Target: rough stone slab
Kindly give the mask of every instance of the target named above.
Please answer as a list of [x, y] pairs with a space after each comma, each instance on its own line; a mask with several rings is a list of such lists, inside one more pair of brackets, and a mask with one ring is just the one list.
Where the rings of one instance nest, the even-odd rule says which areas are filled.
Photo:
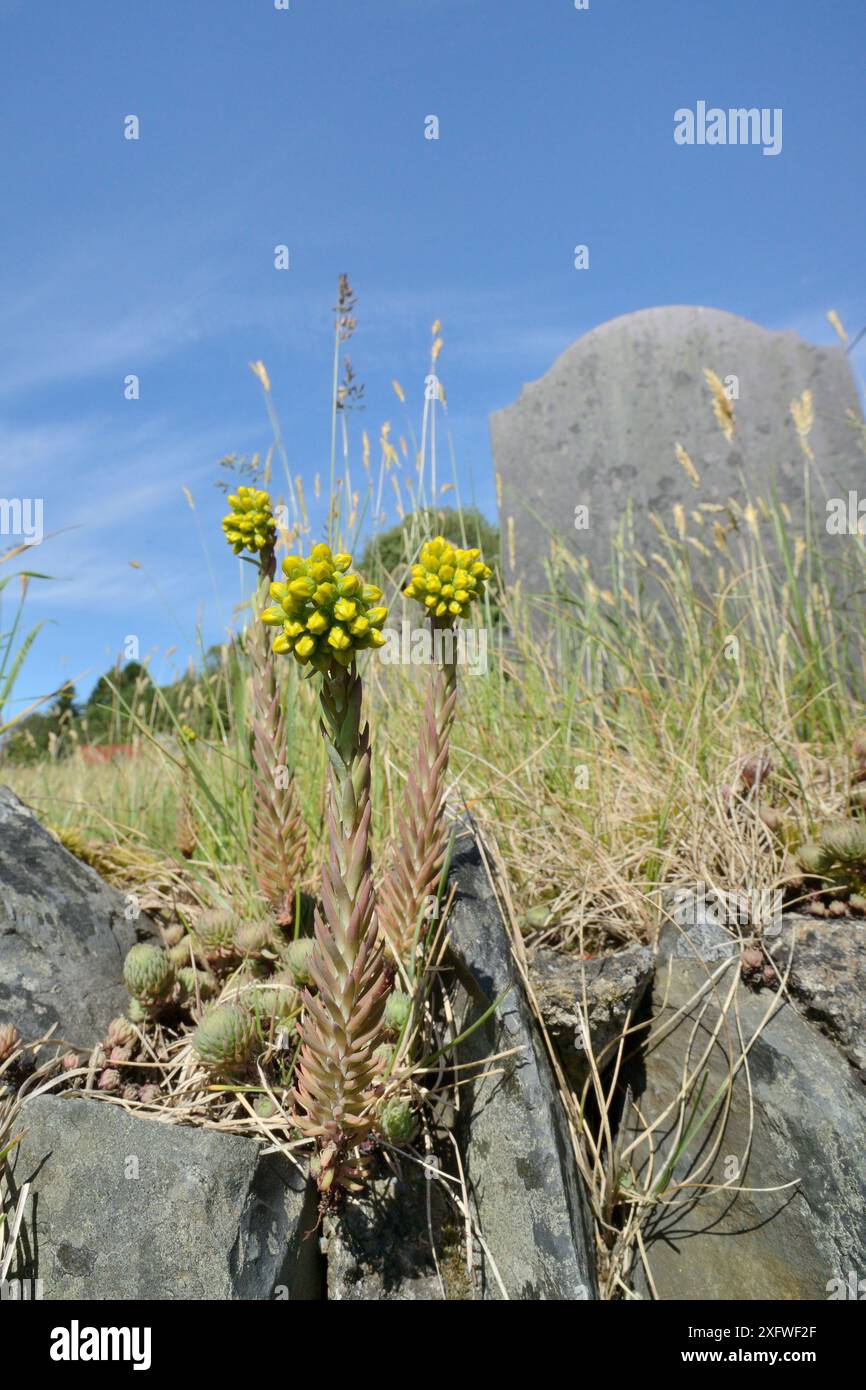
[[[454, 1236], [447, 1234], [449, 1226], [445, 1200], [436, 1182], [430, 1185], [430, 1228], [427, 1213], [427, 1180], [415, 1166], [407, 1167], [400, 1178], [391, 1175], [373, 1180], [362, 1198], [350, 1200], [342, 1214], [325, 1222], [328, 1300], [347, 1301], [439, 1301], [449, 1298], [472, 1298], [472, 1290], [453, 1248]], [[440, 1280], [433, 1253], [433, 1240], [442, 1276]]]
[[32, 1184], [24, 1225], [10, 1279], [42, 1279], [45, 1300], [198, 1300], [317, 1299], [322, 1287], [316, 1234], [316, 1202], [312, 1187], [278, 1155], [263, 1156], [256, 1141], [205, 1129], [168, 1125], [135, 1117], [111, 1103], [43, 1095], [25, 1101], [20, 1126], [28, 1131], [12, 1157], [12, 1199], [25, 1181]]
[[[866, 923], [861, 919], [817, 919], [800, 913], [784, 913], [779, 922], [756, 928], [746, 926], [720, 927], [713, 915], [713, 903], [692, 898], [687, 892], [666, 890], [663, 906], [671, 919], [664, 929], [659, 942], [659, 956], [662, 960], [671, 955], [715, 964], [742, 949], [743, 941], [757, 934], [783, 974], [791, 963], [786, 987], [799, 1012], [840, 1048], [851, 1064], [866, 1078]], [[689, 910], [693, 900], [696, 910]]]
[[686, 888], [665, 889], [662, 895], [663, 926], [659, 936], [657, 951], [658, 962], [670, 958], [698, 961], [715, 966], [723, 960], [741, 952], [744, 939], [751, 939], [753, 933], [750, 925], [744, 926], [735, 921], [729, 925], [719, 925], [725, 918], [726, 912], [712, 892], [704, 893]]
[[[712, 1192], [652, 1217], [644, 1235], [652, 1272], [660, 1298], [694, 1300], [826, 1300], [830, 1281], [862, 1268], [866, 1249], [866, 1095], [843, 1056], [787, 1003], [783, 1003], [752, 1047], [749, 1058], [753, 1108], [742, 1069], [734, 1082], [733, 1104], [725, 1122], [719, 1152], [700, 1182], [724, 1183], [731, 1175], [725, 1163], [749, 1153], [734, 1185], [766, 1189], [799, 1179], [799, 1187], [773, 1192]], [[661, 1115], [679, 1090], [687, 1045], [698, 1011], [692, 1007], [666, 1038], [648, 1050], [631, 1076], [638, 1104], [648, 1122]], [[651, 1006], [657, 1024], [673, 1020], [720, 962], [707, 965], [670, 950], [664, 935]], [[723, 1121], [718, 1107], [687, 1146], [673, 1171], [673, 1182], [688, 1182], [700, 1157], [708, 1153]], [[765, 990], [757, 994], [738, 984], [739, 1021], [748, 1042], [775, 997]], [[718, 1042], [708, 1058], [701, 1110], [705, 1109], [725, 1080], [728, 1063]], [[673, 1154], [675, 1114], [655, 1131], [655, 1173], [658, 1177]], [[718, 1018], [717, 1004], [710, 1002], [690, 1052], [696, 1064]], [[727, 989], [738, 962], [733, 958], [721, 986]], [[639, 1271], [634, 1286], [644, 1296], [651, 1296]]]
[[131, 946], [154, 932], [147, 917], [127, 921], [124, 896], [73, 856], [42, 827], [33, 812], [7, 788], [0, 788], [0, 1023], [13, 1022], [26, 1042], [40, 1037], [56, 1022], [58, 1038], [81, 1050], [98, 1043], [112, 1017], [124, 1011], [129, 1001], [121, 976], [124, 957]]
[[615, 1042], [620, 1037], [630, 1012], [633, 1017], [653, 976], [653, 957], [649, 947], [633, 947], [607, 957], [583, 960], [574, 955], [541, 947], [534, 952], [529, 963], [529, 977], [542, 1018], [555, 1045], [570, 1083], [579, 1092], [589, 1074], [586, 1026], [593, 1056], [603, 1069], [613, 1063], [616, 1053]]
[[[551, 532], [559, 533], [577, 557], [587, 556], [596, 571], [609, 562], [610, 533], [620, 525], [631, 500], [638, 549], [657, 550], [659, 541], [648, 515], [653, 510], [669, 525], [673, 505], [679, 501], [689, 510], [699, 501], [722, 503], [741, 494], [739, 472], [742, 467], [753, 491], [770, 499], [773, 477], [798, 526], [804, 519], [803, 455], [790, 414], [790, 402], [808, 388], [813, 392], [815, 419], [810, 438], [821, 474], [813, 473], [813, 494], [823, 536], [826, 496], [847, 498], [849, 489], [862, 490], [864, 458], [845, 416], [848, 409], [862, 415], [855, 384], [843, 348], [813, 346], [792, 331], [776, 332], [719, 309], [690, 306], [647, 308], [602, 324], [572, 343], [541, 379], [525, 386], [516, 402], [490, 416], [494, 466], [501, 480], [500, 518], [504, 535], [509, 516], [514, 518], [516, 567], [506, 573], [508, 583], [522, 577], [525, 593], [547, 592], [543, 563], [549, 558]], [[737, 432], [729, 445], [715, 422], [703, 370], [706, 366], [721, 378], [738, 377]], [[696, 490], [674, 456], [678, 441], [686, 448], [701, 478]], [[827, 555], [851, 559], [856, 537], [828, 537]], [[589, 506], [589, 529], [575, 530], [575, 506]]]
[[817, 921], [800, 916], [785, 916], [779, 941], [769, 947], [781, 971], [787, 968], [792, 942], [794, 950], [787, 988], [807, 1018], [838, 1045], [851, 1064], [866, 1080], [866, 923], [852, 919]]
[[[492, 1002], [508, 989], [495, 1014], [457, 1050], [461, 1064], [517, 1047], [517, 1054], [491, 1064], [489, 1070], [498, 1072], [461, 1087], [460, 1137], [475, 1216], [510, 1300], [588, 1300], [597, 1297], [590, 1225], [565, 1118], [555, 1080], [514, 964], [509, 936], [473, 834], [464, 830], [455, 845], [450, 876], [458, 891], [447, 923], [458, 982], [455, 999], [460, 1029], [481, 1017]], [[479, 1298], [495, 1301], [503, 1297], [486, 1256], [479, 1250]]]

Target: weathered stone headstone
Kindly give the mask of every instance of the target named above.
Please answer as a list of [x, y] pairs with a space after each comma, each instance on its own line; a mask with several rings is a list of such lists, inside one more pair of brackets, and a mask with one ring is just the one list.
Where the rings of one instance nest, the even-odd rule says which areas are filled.
[[264, 1155], [256, 1140], [191, 1126], [170, 1125], [136, 1117], [110, 1102], [40, 1095], [25, 1101], [19, 1122], [25, 1136], [12, 1155], [8, 1189], [13, 1205], [24, 1183], [31, 1187], [10, 1279], [30, 1288], [30, 1281], [41, 1280], [40, 1296], [47, 1300], [314, 1300], [323, 1296], [321, 1261], [315, 1231], [317, 1218], [315, 1188], [279, 1154]]
[[[792, 331], [775, 332], [721, 310], [688, 306], [645, 309], [607, 322], [572, 343], [541, 379], [526, 386], [516, 402], [490, 416], [494, 464], [501, 483], [501, 518], [507, 578], [522, 577], [527, 594], [547, 591], [543, 562], [549, 557], [551, 532], [560, 535], [578, 558], [587, 555], [595, 573], [609, 562], [611, 533], [621, 524], [632, 498], [637, 545], [658, 544], [648, 513], [655, 511], [669, 525], [672, 505], [741, 497], [741, 469], [752, 492], [770, 498], [772, 481], [800, 527], [804, 516], [804, 457], [789, 407], [808, 388], [813, 394], [814, 423], [808, 440], [814, 452], [813, 499], [822, 528], [826, 523], [825, 497], [847, 498], [851, 488], [866, 497], [866, 459], [846, 412], [863, 413], [843, 348], [812, 346]], [[728, 443], [715, 421], [703, 368], [709, 368], [735, 393], [736, 433]], [[677, 442], [686, 449], [701, 479], [696, 490], [675, 457]], [[511, 571], [508, 554], [509, 517], [513, 519], [516, 567]], [[832, 538], [838, 555], [857, 541], [847, 535]], [[586, 506], [586, 519], [574, 510]]]
[[122, 981], [122, 967], [127, 952], [136, 941], [153, 935], [153, 924], [123, 894], [102, 880], [95, 871], [75, 858], [40, 824], [33, 812], [6, 787], [0, 789], [0, 1023], [14, 1023], [25, 1041], [35, 1041], [56, 1024], [55, 1038], [74, 1048], [91, 1048], [102, 1036], [112, 1017], [126, 1009], [130, 999]]

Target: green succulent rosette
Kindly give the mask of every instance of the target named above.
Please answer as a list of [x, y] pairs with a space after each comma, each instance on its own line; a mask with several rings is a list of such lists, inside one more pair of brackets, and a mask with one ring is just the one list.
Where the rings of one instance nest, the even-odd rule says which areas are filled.
[[132, 946], [124, 961], [123, 972], [124, 983], [131, 996], [147, 1007], [166, 1002], [171, 994], [175, 979], [175, 973], [167, 953], [158, 947], [143, 942]]
[[270, 597], [275, 603], [260, 614], [262, 622], [279, 629], [272, 643], [274, 652], [292, 654], [301, 665], [309, 664], [322, 673], [336, 663], [347, 669], [358, 651], [382, 647], [385, 642], [381, 629], [388, 609], [380, 605], [382, 590], [365, 582], [351, 570], [352, 558], [349, 554], [333, 554], [326, 544], [315, 545], [308, 559], [290, 555], [281, 563], [285, 579], [270, 584]]
[[416, 1118], [409, 1103], [402, 1098], [396, 1097], [384, 1102], [379, 1111], [379, 1127], [383, 1136], [394, 1144], [410, 1143], [418, 1128]]
[[250, 1061], [255, 1041], [255, 1019], [241, 1007], [230, 1005], [222, 1005], [207, 1013], [192, 1037], [192, 1046], [200, 1061], [214, 1071], [228, 1077], [236, 1077], [243, 1074]]

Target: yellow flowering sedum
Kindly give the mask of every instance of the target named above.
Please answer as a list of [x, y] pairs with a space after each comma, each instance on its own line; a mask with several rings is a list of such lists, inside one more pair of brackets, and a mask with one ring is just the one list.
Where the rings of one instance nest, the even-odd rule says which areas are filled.
[[412, 578], [403, 593], [414, 598], [424, 606], [433, 618], [444, 624], [453, 625], [458, 619], [467, 617], [471, 606], [483, 594], [486, 581], [492, 577], [492, 570], [481, 560], [478, 548], [462, 550], [453, 546], [439, 535], [422, 546], [419, 562], [411, 567]]
[[275, 604], [260, 614], [264, 623], [281, 629], [273, 641], [273, 650], [278, 653], [292, 653], [300, 664], [310, 664], [322, 672], [334, 661], [347, 668], [357, 651], [384, 646], [385, 640], [380, 630], [387, 615], [387, 608], [379, 605], [383, 593], [377, 586], [365, 583], [351, 569], [352, 557], [347, 554], [333, 555], [328, 545], [320, 544], [314, 547], [308, 559], [290, 555], [281, 564], [286, 580], [271, 583], [270, 595]]
[[230, 512], [221, 522], [227, 540], [232, 546], [236, 555], [246, 550], [253, 554], [258, 554], [274, 545], [276, 538], [276, 526], [272, 511], [271, 501], [268, 492], [251, 487], [239, 486], [236, 494], [229, 495]]

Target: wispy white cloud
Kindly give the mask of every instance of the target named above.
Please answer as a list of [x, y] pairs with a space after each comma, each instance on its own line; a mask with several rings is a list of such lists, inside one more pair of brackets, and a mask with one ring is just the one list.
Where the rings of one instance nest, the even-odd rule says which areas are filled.
[[[54, 243], [50, 256], [22, 265], [0, 264], [0, 398], [9, 399], [40, 387], [84, 380], [106, 372], [130, 373], [228, 333], [240, 325], [271, 322], [275, 308], [266, 291], [238, 286], [228, 269], [236, 263], [230, 249], [244, 230], [243, 209], [222, 207], [215, 191], [197, 204], [198, 216], [192, 219], [185, 205], [168, 210], [158, 206], [132, 219], [129, 212], [115, 212], [108, 221], [85, 223], [82, 232]], [[210, 228], [207, 243], [202, 245], [202, 221]]]
[[[153, 599], [152, 582], [148, 599], [141, 572], [130, 567], [133, 560], [159, 578], [159, 589], [188, 613], [188, 596], [201, 588], [202, 556], [196, 541], [196, 526], [181, 488], [212, 483], [214, 458], [221, 452], [224, 430], [178, 431], [164, 421], [153, 422], [132, 439], [117, 440], [96, 421], [64, 428], [0, 431], [0, 447], [16, 446], [19, 460], [18, 494], [43, 496], [46, 539], [40, 547], [32, 547], [19, 559], [18, 568], [38, 568], [57, 576], [59, 582], [32, 587], [31, 602], [34, 609], [110, 613]], [[49, 451], [57, 467], [42, 468], [43, 450]], [[248, 428], [238, 427], [234, 436], [244, 438]]]
[[110, 304], [89, 303], [66, 306], [43, 289], [35, 299], [31, 294], [0, 307], [0, 339], [5, 367], [0, 378], [0, 396], [10, 398], [40, 386], [78, 380], [113, 370], [125, 374], [169, 356], [199, 341], [203, 335], [201, 294], [194, 292], [183, 302], [172, 299], [140, 305], [124, 303], [128, 294]]
[[3, 490], [19, 493], [43, 483], [52, 469], [63, 465], [70, 457], [80, 457], [84, 449], [92, 445], [94, 434], [93, 422], [85, 418], [48, 424], [20, 425], [0, 419], [0, 474]]

